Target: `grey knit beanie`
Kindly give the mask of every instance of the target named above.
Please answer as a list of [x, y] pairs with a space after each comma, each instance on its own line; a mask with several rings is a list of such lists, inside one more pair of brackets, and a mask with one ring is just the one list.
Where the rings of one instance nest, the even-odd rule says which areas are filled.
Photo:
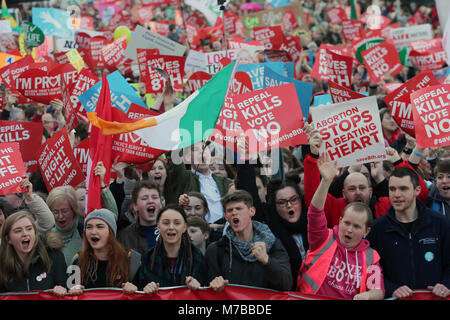
[[96, 219], [100, 219], [107, 223], [113, 232], [116, 237], [117, 230], [117, 226], [115, 217], [113, 212], [107, 209], [103, 208], [101, 209], [97, 209], [88, 214], [84, 221], [84, 226], [86, 229], [86, 225], [89, 220], [94, 218]]

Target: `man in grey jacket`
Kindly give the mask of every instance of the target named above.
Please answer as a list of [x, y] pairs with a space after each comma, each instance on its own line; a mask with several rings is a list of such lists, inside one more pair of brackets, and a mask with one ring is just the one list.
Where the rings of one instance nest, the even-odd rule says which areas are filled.
[[293, 279], [291, 273], [288, 255], [280, 240], [275, 237], [267, 225], [256, 221], [252, 221], [252, 217], [255, 213], [252, 196], [247, 191], [237, 190], [223, 197], [222, 202], [225, 211], [224, 215], [227, 222], [221, 239], [209, 245], [205, 254], [205, 260], [208, 272], [208, 281], [212, 289], [218, 292], [222, 291], [227, 283], [246, 285], [283, 291], [291, 289]]

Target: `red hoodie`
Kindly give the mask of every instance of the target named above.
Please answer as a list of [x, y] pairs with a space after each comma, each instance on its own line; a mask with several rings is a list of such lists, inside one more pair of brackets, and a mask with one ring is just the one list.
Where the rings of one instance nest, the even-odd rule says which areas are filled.
[[[355, 249], [347, 249], [340, 243], [338, 233], [338, 226], [334, 226], [333, 231], [337, 243], [337, 247], [332, 260], [327, 276], [318, 291], [316, 295], [331, 297], [341, 299], [352, 300], [354, 296], [360, 292], [360, 283], [363, 260], [363, 253], [370, 245], [369, 240], [363, 239]], [[326, 241], [328, 234], [327, 221], [323, 210], [319, 210], [311, 204], [308, 211], [308, 239], [310, 246], [310, 250], [314, 251]], [[380, 268], [380, 273], [374, 273], [379, 277], [374, 280], [372, 276], [367, 278], [366, 288], [370, 288], [374, 283], [379, 284], [379, 288], [385, 293], [383, 277], [381, 266], [377, 263], [376, 265]]]

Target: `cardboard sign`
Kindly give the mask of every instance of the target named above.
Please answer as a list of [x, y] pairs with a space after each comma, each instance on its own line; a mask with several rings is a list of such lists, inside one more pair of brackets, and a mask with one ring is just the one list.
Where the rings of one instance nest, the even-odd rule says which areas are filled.
[[205, 72], [199, 71], [197, 71], [190, 76], [186, 84], [191, 94], [197, 90], [209, 81], [212, 77], [212, 75]]
[[319, 132], [323, 141], [319, 152], [327, 152], [331, 160], [337, 160], [338, 167], [343, 167], [377, 161], [381, 161], [386, 159], [385, 147], [378, 107], [375, 95], [374, 96], [348, 101], [341, 103], [316, 107], [310, 110], [315, 127]]
[[4, 195], [14, 193], [20, 193], [26, 191], [21, 188], [20, 184], [23, 179], [22, 177], [26, 175], [26, 173], [20, 150], [18, 143], [2, 143], [0, 146], [0, 195]]
[[450, 145], [450, 84], [442, 84], [424, 88], [416, 91], [410, 96], [413, 107], [413, 116], [415, 125], [416, 137], [416, 142], [419, 147], [440, 147]]
[[396, 123], [407, 133], [415, 138], [414, 122], [410, 97], [413, 92], [426, 87], [439, 84], [439, 82], [431, 71], [427, 71], [421, 73], [408, 81], [398, 88], [384, 97], [383, 101], [387, 104], [391, 111], [391, 115]]
[[321, 45], [317, 58], [312, 69], [311, 76], [318, 79], [326, 81], [330, 80], [339, 84], [347, 87], [351, 87], [352, 58], [338, 54], [330, 50], [325, 48]]
[[42, 141], [43, 128], [43, 124], [38, 122], [12, 121], [2, 121], [0, 123], [0, 144], [3, 145], [4, 143], [15, 142], [19, 144], [21, 155], [28, 172], [35, 172], [37, 169], [37, 146], [40, 146]]
[[437, 48], [433, 48], [423, 53], [413, 50], [409, 54], [411, 64], [416, 67], [421, 71], [430, 70], [437, 70], [442, 68], [446, 64], [447, 58], [447, 54], [445, 50]]
[[342, 33], [345, 41], [350, 43], [355, 39], [360, 37], [362, 33], [363, 29], [363, 24], [361, 21], [355, 20], [347, 19], [342, 21]]
[[333, 103], [338, 103], [356, 99], [364, 98], [365, 96], [357, 92], [351, 90], [343, 86], [341, 86], [331, 81], [328, 82], [328, 83], [331, 96]]
[[368, 71], [369, 76], [372, 84], [378, 83], [385, 79], [387, 75], [393, 76], [401, 72], [403, 68], [401, 63], [397, 52], [394, 45], [391, 41], [384, 41], [373, 47], [365, 50], [360, 53], [362, 57], [365, 65]]
[[38, 161], [42, 177], [49, 192], [55, 187], [68, 185], [75, 186], [85, 180], [85, 176], [83, 174], [80, 166], [74, 155], [69, 139], [66, 128], [65, 127], [56, 133], [39, 148], [39, 156]]
[[343, 21], [347, 19], [347, 16], [344, 9], [341, 7], [337, 7], [330, 9], [326, 12], [331, 24], [339, 24]]
[[53, 100], [62, 98], [62, 92], [61, 88], [62, 84], [62, 79], [64, 78], [68, 86], [73, 85], [76, 81], [79, 73], [69, 64], [64, 64], [62, 65], [58, 65], [49, 71], [34, 69], [28, 70], [22, 73], [16, 80], [16, 85], [19, 92], [23, 95], [33, 100], [48, 104]]
[[186, 49], [184, 45], [152, 32], [149, 30], [139, 25], [137, 25], [129, 42], [125, 51], [124, 55], [128, 58], [134, 60], [138, 59], [137, 58], [136, 48], [153, 49], [158, 49], [162, 55], [170, 55], [183, 56]]
[[264, 50], [264, 46], [251, 46], [243, 48], [211, 52], [205, 53], [205, 65], [208, 73], [212, 74], [216, 74], [220, 69], [220, 60], [226, 57], [233, 61], [239, 59], [239, 63], [240, 65], [256, 63], [258, 61], [257, 56], [257, 52], [261, 52]]
[[254, 39], [264, 45], [264, 48], [270, 50], [277, 50], [283, 44], [284, 40], [284, 34], [281, 26], [267, 26], [263, 27], [257, 27], [253, 28]]
[[430, 24], [421, 24], [423, 25], [418, 25], [406, 27], [396, 28], [391, 30], [391, 38], [394, 42], [397, 50], [399, 51], [403, 48], [409, 46], [409, 42], [417, 40], [424, 40], [433, 39], [432, 29]]
[[79, 72], [85, 67], [85, 64], [83, 58], [82, 58], [77, 50], [78, 49], [72, 49], [67, 52], [66, 55], [67, 56], [69, 61], [75, 69]]

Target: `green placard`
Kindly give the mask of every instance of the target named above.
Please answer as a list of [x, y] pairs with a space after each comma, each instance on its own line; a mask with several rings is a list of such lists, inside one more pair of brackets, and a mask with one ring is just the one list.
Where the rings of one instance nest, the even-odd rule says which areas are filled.
[[44, 34], [43, 34], [42, 30], [35, 25], [29, 22], [25, 21], [22, 26], [25, 36], [25, 40], [29, 48], [37, 47], [41, 45], [44, 42], [45, 38]]

